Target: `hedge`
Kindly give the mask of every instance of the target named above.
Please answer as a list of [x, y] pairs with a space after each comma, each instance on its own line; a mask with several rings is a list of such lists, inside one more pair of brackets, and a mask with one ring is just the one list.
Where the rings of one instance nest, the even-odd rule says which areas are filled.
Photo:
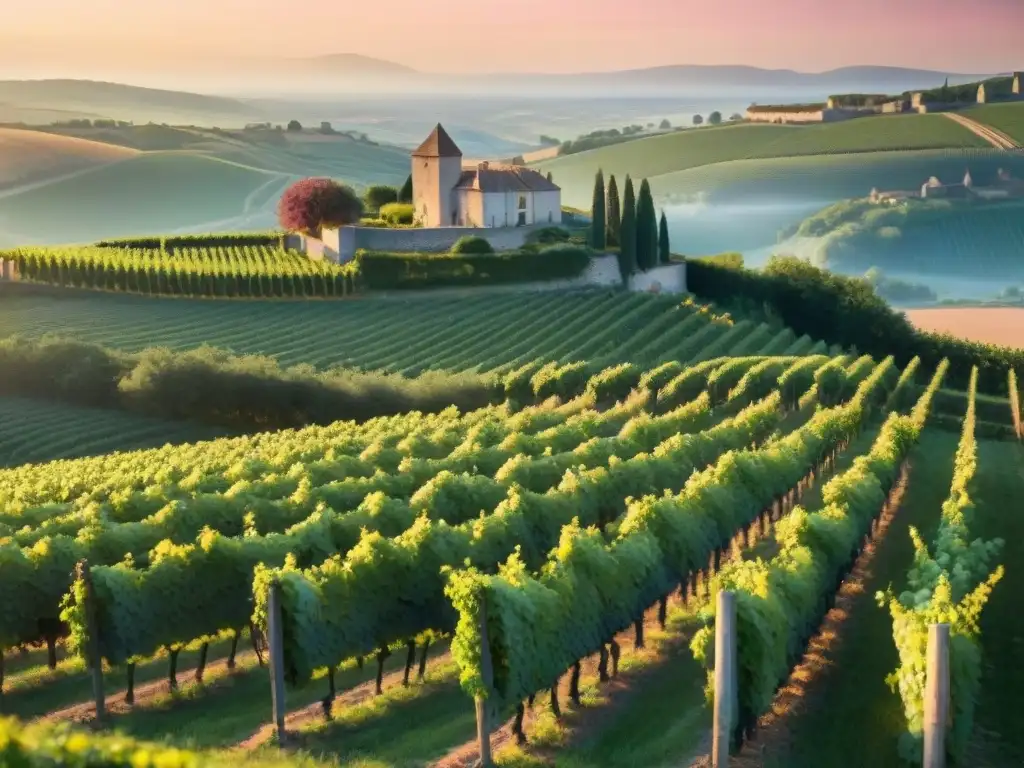
[[760, 271], [697, 259], [687, 260], [688, 289], [698, 297], [723, 304], [740, 303], [752, 304], [773, 314], [800, 336], [804, 334], [881, 359], [891, 354], [899, 365], [906, 365], [914, 356], [920, 356], [923, 366], [935, 368], [944, 357], [951, 363], [945, 384], [950, 388], [966, 389], [973, 365], [979, 367], [979, 390], [987, 393], [1006, 394], [1008, 369], [1024, 370], [1024, 350], [966, 341], [952, 336], [921, 332], [914, 328], [904, 314], [894, 311], [863, 279], [840, 276], [817, 268], [798, 258], [776, 256]]
[[173, 250], [177, 248], [198, 248], [275, 245], [283, 246], [284, 233], [276, 231], [266, 231], [264, 232], [218, 233], [209, 233], [169, 236], [156, 236], [103, 240], [96, 243], [96, 247], [145, 249], [154, 250]]
[[356, 253], [362, 287], [372, 290], [394, 290], [491, 285], [522, 282], [559, 280], [575, 278], [582, 274], [590, 262], [590, 251], [576, 245], [564, 244], [551, 246], [536, 251], [528, 250], [490, 254], [456, 254], [396, 253], [361, 250]]
[[0, 379], [0, 395], [60, 401], [81, 406], [120, 409], [168, 420], [186, 420], [232, 428], [243, 432], [328, 424], [341, 420], [357, 420], [412, 411], [437, 412], [454, 404], [462, 410], [473, 410], [505, 399], [500, 380], [482, 375], [430, 372], [414, 378], [341, 369], [318, 371], [307, 365], [283, 368], [272, 357], [252, 356], [239, 357], [208, 346], [180, 352], [154, 347], [132, 355], [93, 344], [50, 337], [35, 340], [11, 337], [0, 340], [0, 368], [8, 373]]

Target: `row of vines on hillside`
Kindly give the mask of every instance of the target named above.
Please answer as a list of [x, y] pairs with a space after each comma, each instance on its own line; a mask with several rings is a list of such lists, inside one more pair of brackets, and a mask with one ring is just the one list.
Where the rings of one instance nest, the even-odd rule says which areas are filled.
[[954, 461], [954, 472], [949, 497], [943, 504], [937, 533], [930, 548], [914, 527], [910, 531], [914, 546], [914, 561], [907, 577], [908, 589], [897, 596], [890, 591], [877, 595], [880, 605], [887, 605], [892, 616], [894, 638], [899, 655], [899, 668], [887, 679], [903, 700], [907, 728], [900, 741], [901, 755], [919, 764], [922, 759], [926, 665], [925, 661], [929, 624], [950, 623], [950, 703], [951, 721], [945, 747], [958, 761], [964, 758], [973, 723], [973, 715], [982, 668], [979, 622], [981, 612], [994, 586], [1003, 575], [1003, 566], [991, 567], [1002, 546], [1002, 540], [969, 539], [975, 511], [971, 491], [977, 463], [976, 424], [975, 408], [978, 374], [976, 368], [970, 377], [968, 407]]
[[636, 624], [638, 645], [642, 643], [639, 625], [647, 609], [673, 592], [711, 562], [716, 564], [732, 539], [788, 497], [842, 450], [863, 424], [876, 389], [889, 391], [896, 382], [891, 358], [878, 365], [847, 404], [819, 410], [803, 427], [752, 449], [745, 447], [727, 452], [704, 471], [693, 473], [676, 495], [646, 496], [632, 503], [615, 525], [591, 527], [593, 522], [581, 516], [562, 528], [557, 547], [549, 558], [537, 563], [517, 552], [493, 575], [472, 567], [452, 572], [446, 590], [459, 615], [452, 647], [465, 691], [499, 715], [515, 706], [520, 738], [522, 702], [538, 691], [557, 688], [557, 680], [570, 669], [577, 703], [580, 659], [602, 650], [621, 630]]

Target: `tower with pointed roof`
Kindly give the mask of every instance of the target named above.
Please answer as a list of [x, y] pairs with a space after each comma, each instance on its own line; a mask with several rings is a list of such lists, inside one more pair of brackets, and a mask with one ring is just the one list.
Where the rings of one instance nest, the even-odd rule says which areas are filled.
[[428, 137], [412, 154], [413, 201], [416, 217], [424, 227], [451, 226], [455, 224], [453, 193], [462, 173], [462, 152], [439, 122]]

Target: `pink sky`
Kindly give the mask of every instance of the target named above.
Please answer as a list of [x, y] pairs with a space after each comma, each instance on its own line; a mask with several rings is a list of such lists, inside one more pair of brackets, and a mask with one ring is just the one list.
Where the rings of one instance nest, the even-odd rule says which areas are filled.
[[906, 66], [973, 73], [1002, 71], [1024, 67], [1024, 0], [605, 0], [387, 0], [369, 3], [349, 0], [11, 0], [19, 6], [13, 15], [8, 10], [0, 34], [0, 52], [63, 64], [86, 54], [94, 61], [131, 56], [141, 66], [156, 60], [213, 57], [219, 55], [295, 56], [350, 52], [396, 61], [425, 71], [458, 72], [476, 71], [563, 72], [621, 69], [669, 64], [736, 64], [815, 71], [854, 64]]

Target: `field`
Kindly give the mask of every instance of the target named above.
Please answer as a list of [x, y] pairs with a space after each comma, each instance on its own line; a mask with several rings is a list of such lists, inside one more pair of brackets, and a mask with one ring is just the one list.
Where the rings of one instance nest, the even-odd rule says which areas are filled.
[[1002, 104], [989, 104], [973, 107], [965, 111], [966, 115], [971, 118], [1001, 131], [1009, 136], [1020, 144], [1024, 142], [1024, 102]]
[[[487, 626], [497, 670], [492, 687], [495, 763], [505, 766], [682, 766], [708, 750], [709, 712], [701, 696], [706, 672], [687, 644], [707, 634], [701, 611], [709, 606], [706, 577], [691, 578], [714, 554], [714, 584], [728, 584], [743, 567], [774, 568], [803, 551], [821, 570], [799, 575], [799, 591], [813, 631], [818, 603], [853, 566], [814, 536], [784, 545], [765, 535], [781, 521], [824, 514], [824, 496], [847, 516], [854, 549], [877, 515], [915, 522], [930, 541], [948, 485], [956, 436], [928, 429], [914, 447], [942, 372], [897, 368], [888, 361], [831, 357], [787, 331], [722, 319], [670, 299], [616, 294], [544, 294], [399, 301], [236, 303], [101, 296], [63, 300], [7, 297], [2, 313], [6, 329], [32, 335], [58, 330], [128, 349], [158, 343], [180, 348], [206, 342], [323, 366], [337, 362], [411, 372], [433, 367], [526, 372], [515, 386], [559, 400], [429, 416], [414, 414], [1, 471], [0, 552], [0, 596], [9, 609], [0, 620], [0, 645], [6, 646], [2, 712], [42, 723], [93, 722], [89, 675], [75, 648], [48, 628], [67, 582], [31, 574], [67, 574], [78, 557], [89, 557], [95, 620], [75, 607], [65, 615], [74, 637], [94, 637], [103, 659], [108, 724], [136, 738], [204, 751], [212, 766], [470, 766], [476, 758], [474, 707], [458, 681], [479, 674], [474, 606], [482, 599], [500, 620]], [[901, 706], [880, 680], [895, 664], [888, 613], [863, 600], [848, 620], [876, 627], [841, 646], [872, 662], [848, 663], [815, 684], [837, 707], [852, 706], [836, 674], [871, 675], [848, 718], [861, 726], [786, 720], [796, 745], [785, 766], [845, 766], [838, 742], [827, 757], [815, 745], [825, 729], [894, 767]], [[4, 431], [39, 444], [33, 456], [71, 451], [74, 441], [47, 437], [50, 422], [106, 446], [110, 432], [124, 430], [122, 449], [143, 447], [151, 435], [141, 421], [7, 400], [2, 407]], [[1000, 469], [1020, 448], [1004, 442], [996, 453], [983, 443], [978, 481], [986, 536], [1006, 534], [1001, 497], [1024, 479]], [[976, 727], [990, 742], [982, 765], [1010, 766], [1022, 742], [1005, 718], [1000, 681], [986, 676]], [[998, 584], [984, 636], [988, 663], [1012, 666], [1013, 644], [1001, 636], [1016, 619]], [[282, 753], [273, 741], [267, 652], [285, 661], [288, 746]], [[257, 638], [266, 627], [269, 578], [280, 581], [284, 644], [251, 649], [246, 626], [256, 600]], [[911, 563], [905, 527], [876, 532], [884, 577], [901, 584]], [[790, 670], [744, 647], [739, 662], [781, 683]], [[42, 550], [28, 571], [15, 552], [51, 535], [66, 543]], [[448, 592], [438, 566], [467, 559], [490, 575], [460, 570]], [[596, 377], [580, 378], [576, 359], [610, 367]], [[758, 714], [756, 691], [740, 690], [743, 715]], [[803, 620], [783, 612], [774, 631], [795, 633]], [[39, 632], [44, 648], [18, 653], [12, 647]], [[520, 544], [522, 564], [493, 572]], [[110, 521], [92, 529], [96, 503], [106, 506]], [[201, 437], [183, 424], [167, 441]], [[524, 603], [534, 618], [525, 624], [511, 619]], [[868, 723], [879, 710], [889, 713], [884, 730]], [[226, 570], [234, 560], [269, 568]], [[619, 586], [607, 592], [582, 588], [586, 582]], [[298, 555], [297, 567], [282, 568], [286, 551]], [[309, 570], [334, 553], [339, 565]], [[910, 475], [897, 480], [909, 451]], [[605, 653], [614, 659], [603, 682]], [[134, 564], [117, 565], [127, 549]]]
[[4, 159], [0, 169], [0, 191], [45, 179], [68, 174], [134, 156], [136, 152], [130, 149], [87, 140], [33, 132], [0, 128], [0, 154]]
[[711, 127], [642, 139], [539, 163], [537, 167], [546, 172], [550, 171], [562, 189], [565, 202], [571, 205], [587, 205], [597, 167], [620, 178], [629, 173], [634, 179], [659, 177], [699, 167], [741, 160], [818, 155], [905, 150], [950, 149], [984, 149], [990, 145], [966, 129], [941, 115], [898, 115], [857, 119], [841, 123], [805, 126], [746, 124]]
[[371, 183], [402, 184], [409, 171], [407, 151], [395, 147], [377, 146], [342, 136], [328, 137], [310, 134], [297, 137], [267, 133], [266, 140], [245, 140], [244, 132], [220, 134], [207, 130], [145, 125], [112, 129], [63, 129], [67, 136], [30, 130], [0, 129], [0, 153], [14, 157], [10, 182], [0, 177], [0, 246], [75, 242], [156, 232], [257, 229], [276, 225], [275, 205], [285, 187], [301, 176], [331, 176], [360, 188]]
[[85, 295], [71, 299], [6, 296], [1, 314], [6, 331], [35, 338], [53, 332], [133, 352], [157, 345], [179, 350], [209, 344], [241, 354], [266, 354], [286, 365], [308, 363], [321, 368], [340, 365], [413, 374], [429, 369], [494, 371], [510, 369], [534, 360], [569, 362], [576, 359], [653, 364], [688, 354], [715, 356], [717, 346], [739, 338], [735, 353], [806, 354], [816, 343], [808, 338], [796, 339], [792, 332], [744, 321], [735, 324], [680, 304], [671, 297], [653, 297], [638, 293], [625, 299], [616, 292], [542, 293], [529, 294], [505, 293], [442, 298], [368, 299], [340, 302], [220, 302], [123, 296]]
[[1024, 309], [1010, 308], [937, 308], [909, 310], [906, 314], [914, 325], [923, 330], [949, 334], [970, 340], [1014, 347], [1024, 346]]

